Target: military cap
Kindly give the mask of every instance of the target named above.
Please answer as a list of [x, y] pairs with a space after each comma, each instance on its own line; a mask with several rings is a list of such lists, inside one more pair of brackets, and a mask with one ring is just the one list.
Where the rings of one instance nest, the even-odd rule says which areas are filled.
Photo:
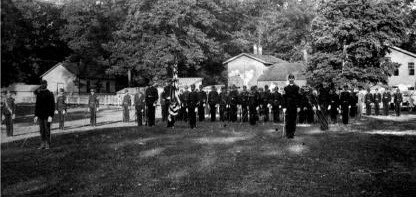
[[293, 74], [289, 74], [288, 77], [288, 79], [295, 79], [295, 76]]

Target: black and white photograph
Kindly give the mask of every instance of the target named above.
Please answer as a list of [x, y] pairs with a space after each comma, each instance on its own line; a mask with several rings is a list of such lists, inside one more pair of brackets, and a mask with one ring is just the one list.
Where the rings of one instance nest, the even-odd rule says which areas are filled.
[[1, 196], [190, 196], [235, 196], [318, 197], [328, 196], [409, 197], [416, 195], [416, 0], [1, 0], [1, 186]]

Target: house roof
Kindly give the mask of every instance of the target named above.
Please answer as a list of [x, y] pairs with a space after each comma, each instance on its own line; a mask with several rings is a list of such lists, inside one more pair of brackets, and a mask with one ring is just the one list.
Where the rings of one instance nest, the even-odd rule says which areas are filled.
[[263, 63], [263, 64], [267, 64], [269, 65], [277, 63], [280, 63], [287, 62], [279, 58], [275, 57], [271, 55], [264, 55], [252, 54], [246, 53], [242, 53], [238, 55], [228, 59], [229, 60], [224, 61], [223, 64], [227, 64], [227, 63], [232, 61], [240, 57], [245, 56], [253, 59]]
[[291, 73], [295, 75], [296, 80], [305, 80], [306, 78], [303, 72], [306, 66], [302, 63], [291, 63], [285, 62], [283, 63], [276, 63], [269, 67], [264, 71], [262, 75], [259, 76], [258, 81], [285, 81], [287, 80], [287, 76]]
[[9, 87], [5, 88], [10, 91], [19, 92], [33, 92], [41, 86], [39, 85], [30, 85], [22, 83], [13, 83], [15, 84], [11, 84]]
[[400, 48], [399, 47], [391, 46], [389, 48], [405, 54], [413, 57], [416, 58], [416, 54]]
[[108, 78], [112, 79], [116, 78], [112, 75], [109, 75], [106, 73], [104, 68], [98, 68], [90, 66], [84, 66], [86, 65], [79, 67], [76, 63], [64, 62], [60, 62], [58, 63], [43, 74], [40, 76], [43, 77], [58, 67], [62, 65], [63, 67], [73, 74], [77, 76], [80, 74], [83, 75], [80, 77], [86, 77], [94, 79], [100, 79], [98, 78], [108, 79]]

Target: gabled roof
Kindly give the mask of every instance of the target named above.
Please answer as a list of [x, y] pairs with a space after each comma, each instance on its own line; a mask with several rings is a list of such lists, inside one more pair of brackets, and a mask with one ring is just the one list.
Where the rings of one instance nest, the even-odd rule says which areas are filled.
[[294, 74], [297, 81], [298, 80], [305, 80], [306, 78], [303, 72], [306, 66], [302, 63], [290, 63], [286, 62], [284, 63], [278, 63], [273, 65], [269, 67], [264, 71], [262, 75], [259, 76], [258, 81], [286, 81], [289, 74]]
[[399, 47], [391, 46], [389, 48], [405, 54], [413, 57], [416, 58], [416, 54], [400, 48]]
[[240, 57], [245, 56], [251, 58], [260, 62], [264, 64], [270, 65], [272, 64], [285, 62], [287, 62], [279, 58], [275, 57], [271, 55], [261, 55], [245, 53], [242, 53], [229, 59], [223, 62], [223, 64], [227, 64], [227, 63], [232, 61]]
[[86, 67], [85, 65], [80, 67], [79, 68], [77, 64], [68, 62], [60, 62], [58, 63], [43, 74], [40, 76], [43, 77], [58, 67], [62, 65], [68, 71], [76, 76], [80, 74], [83, 75], [80, 77], [87, 77], [93, 79], [114, 79], [114, 75], [109, 75], [106, 73], [104, 68], [98, 68], [90, 66]]

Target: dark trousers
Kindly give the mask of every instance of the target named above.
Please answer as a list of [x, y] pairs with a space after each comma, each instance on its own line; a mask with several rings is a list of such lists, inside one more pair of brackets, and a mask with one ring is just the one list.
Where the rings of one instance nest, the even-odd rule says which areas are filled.
[[401, 103], [395, 103], [395, 111], [397, 116], [400, 116], [401, 114]]
[[173, 127], [174, 127], [175, 121], [175, 116], [172, 116], [168, 114], [167, 117], [168, 115], [167, 120], [167, 127], [170, 127], [168, 128]]
[[230, 114], [230, 121], [234, 122], [237, 121], [237, 112], [238, 110], [237, 105], [230, 105], [230, 110], [229, 108]]
[[140, 107], [136, 107], [136, 119], [138, 126], [142, 126], [143, 125], [142, 118], [143, 114], [142, 109], [144, 108]]
[[198, 107], [198, 113], [199, 121], [204, 121], [205, 119], [205, 106], [204, 108], [203, 104], [200, 104]]
[[383, 102], [383, 112], [385, 116], [386, 114], [386, 117], [389, 113], [389, 103], [387, 102]]
[[289, 138], [293, 138], [296, 130], [296, 126], [297, 112], [297, 108], [295, 107], [288, 107], [286, 113], [285, 121], [286, 137]]
[[162, 121], [166, 121], [167, 120], [168, 112], [169, 104], [168, 102], [166, 103], [162, 105], [161, 104], [162, 110]]
[[13, 136], [13, 119], [11, 114], [9, 115], [4, 115], [5, 117], [6, 130], [7, 136]]
[[220, 117], [220, 121], [225, 121], [226, 119], [226, 112], [227, 108], [226, 110], [226, 105], [220, 105], [219, 109]]
[[263, 118], [264, 122], [268, 122], [269, 120], [269, 107], [268, 109], [267, 104], [265, 104], [264, 106], [263, 104], [263, 108], [262, 112], [263, 110], [263, 115], [264, 117]]
[[350, 111], [350, 113], [349, 113], [352, 118], [356, 117], [357, 111], [357, 105], [352, 105]]
[[315, 122], [314, 119], [314, 113], [312, 108], [307, 108], [306, 113], [306, 119], [307, 123], [311, 124]]
[[370, 103], [366, 103], [366, 115], [371, 115], [371, 104]]
[[195, 112], [196, 106], [188, 106], [188, 119], [189, 117], [190, 128], [195, 128], [196, 126], [196, 114]]
[[50, 138], [50, 129], [51, 123], [48, 122], [47, 119], [48, 118], [44, 119], [39, 118], [39, 123], [41, 138], [42, 142], [47, 142], [49, 145], [51, 141]]
[[90, 108], [90, 125], [92, 126], [96, 126], [96, 115], [97, 109], [95, 108]]
[[242, 105], [242, 117], [241, 117], [243, 122], [247, 122], [248, 120], [248, 114], [249, 116], [248, 111], [248, 106], [244, 105]]
[[375, 115], [379, 115], [380, 107], [380, 103], [377, 103], [376, 101], [375, 106]]
[[280, 122], [280, 110], [278, 106], [273, 106], [272, 110], [273, 112], [273, 120], [275, 123]]
[[334, 123], [334, 124], [338, 122], [337, 118], [338, 112], [336, 108], [334, 107], [335, 108], [331, 108], [329, 112], [330, 112], [330, 114], [331, 122]]
[[58, 119], [59, 125], [59, 129], [64, 129], [64, 127], [65, 115], [64, 115], [62, 110], [59, 110], [58, 113]]
[[254, 105], [250, 106], [249, 107], [249, 111], [250, 115], [249, 117], [249, 121], [251, 125], [255, 125], [257, 120], [257, 113], [256, 106]]
[[214, 104], [210, 104], [210, 110], [211, 120], [213, 123], [216, 119], [216, 105]]
[[306, 110], [303, 109], [302, 108], [298, 114], [298, 121], [301, 125], [302, 124], [306, 122]]
[[349, 106], [347, 105], [341, 105], [342, 120], [343, 124], [348, 124], [349, 118]]
[[183, 108], [182, 106], [180, 110], [181, 112], [181, 120], [186, 121], [184, 122], [188, 121], [188, 113], [186, 112], [187, 106], [183, 106]]
[[154, 126], [155, 124], [155, 106], [152, 104], [148, 105], [147, 106], [147, 113], [148, 125], [150, 126]]
[[129, 122], [130, 121], [129, 112], [129, 107], [127, 106], [123, 106], [123, 122]]

